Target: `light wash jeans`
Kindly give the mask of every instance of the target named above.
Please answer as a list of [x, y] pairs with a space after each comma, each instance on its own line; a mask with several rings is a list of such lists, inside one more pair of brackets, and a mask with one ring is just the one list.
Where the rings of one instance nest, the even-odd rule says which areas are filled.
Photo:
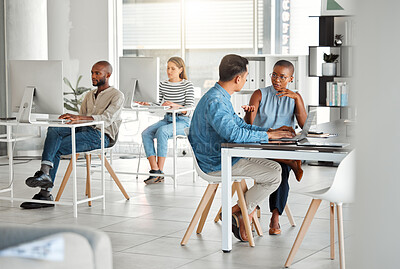
[[[47, 134], [42, 155], [42, 164], [45, 164], [51, 166], [50, 173], [49, 173], [52, 180], [54, 182], [60, 160], [61, 155], [67, 155], [72, 153], [72, 149], [71, 128], [65, 127], [49, 127], [47, 130]], [[101, 148], [101, 133], [100, 131], [89, 126], [76, 128], [76, 152], [83, 152]], [[104, 146], [107, 148], [110, 142], [108, 136], [103, 136], [105, 137]]]
[[[237, 163], [232, 166], [232, 176], [237, 176], [250, 177], [254, 179], [255, 183], [245, 194], [246, 205], [249, 214], [266, 198], [278, 188], [281, 182], [281, 168], [280, 164], [275, 161], [267, 159], [255, 158], [241, 158]], [[207, 173], [212, 176], [221, 176], [221, 171]]]
[[[173, 137], [173, 133], [172, 114], [167, 113], [162, 120], [152, 125], [145, 129], [142, 133], [142, 138], [144, 149], [145, 149], [146, 157], [156, 156], [154, 145], [154, 139], [157, 138], [157, 156], [162, 157], [166, 157], [168, 148], [168, 139]], [[189, 127], [190, 123], [190, 118], [186, 116], [176, 116], [176, 135], [185, 135], [184, 128]]]

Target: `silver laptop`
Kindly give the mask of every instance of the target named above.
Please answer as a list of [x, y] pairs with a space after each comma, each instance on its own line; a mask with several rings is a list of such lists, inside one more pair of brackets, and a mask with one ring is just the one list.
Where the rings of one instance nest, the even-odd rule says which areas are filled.
[[306, 138], [307, 136], [313, 121], [315, 116], [316, 112], [315, 110], [309, 112], [306, 120], [302, 130], [301, 134], [294, 136], [296, 137], [290, 138], [285, 138], [273, 139], [269, 139], [269, 141], [273, 141], [292, 142], [297, 142], [302, 140]]

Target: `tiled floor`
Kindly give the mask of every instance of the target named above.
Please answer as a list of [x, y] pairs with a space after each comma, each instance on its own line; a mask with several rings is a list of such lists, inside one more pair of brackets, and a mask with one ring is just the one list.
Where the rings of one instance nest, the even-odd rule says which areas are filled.
[[[135, 268], [244, 268], [282, 268], [310, 203], [311, 199], [296, 192], [315, 189], [330, 186], [336, 168], [304, 166], [304, 177], [301, 183], [297, 183], [292, 174], [290, 179], [291, 191], [289, 198], [290, 207], [297, 223], [297, 227], [291, 227], [285, 215], [281, 219], [282, 235], [272, 237], [267, 234], [270, 215], [267, 201], [261, 205], [262, 214], [261, 221], [264, 236], [255, 238], [256, 247], [252, 248], [245, 243], [240, 243], [233, 237], [233, 251], [224, 254], [221, 250], [221, 224], [212, 221], [220, 205], [220, 193], [218, 192], [209, 217], [201, 235], [193, 234], [186, 246], [180, 246], [180, 241], [193, 215], [207, 184], [200, 178], [194, 184], [190, 173], [178, 179], [178, 187], [174, 189], [172, 179], [166, 179], [165, 183], [146, 186], [143, 182], [144, 176], [137, 181], [134, 175], [119, 174], [120, 179], [131, 197], [131, 200], [125, 200], [116, 185], [107, 176], [106, 189], [106, 211], [102, 210], [101, 202], [96, 200], [91, 208], [84, 204], [79, 206], [77, 219], [73, 218], [71, 207], [65, 206], [36, 210], [21, 210], [18, 202], [0, 201], [0, 222], [40, 225], [57, 224], [85, 225], [105, 231], [111, 238], [114, 254], [114, 269]], [[339, 268], [338, 255], [334, 261], [329, 259], [329, 208], [327, 202], [323, 202], [296, 256], [291, 268], [295, 269], [308, 268]], [[37, 190], [24, 186], [24, 179], [35, 172], [39, 165], [38, 159], [25, 164], [15, 165], [15, 196], [20, 198], [33, 196]], [[114, 158], [113, 168], [117, 171], [132, 171], [136, 169], [137, 159], [122, 159]], [[350, 208], [346, 206], [344, 209], [346, 254], [349, 258], [352, 235], [350, 224]], [[84, 196], [84, 162], [80, 159], [78, 171], [80, 178], [78, 185], [79, 198]], [[8, 166], [0, 166], [0, 188], [5, 188], [8, 183]], [[179, 157], [179, 171], [192, 167], [192, 157]], [[59, 173], [53, 193], [56, 193], [67, 164], [65, 160], [61, 162]], [[93, 194], [100, 193], [99, 173], [93, 173]], [[62, 199], [72, 199], [71, 184], [68, 184]], [[146, 160], [142, 158], [141, 171], [148, 169]], [[165, 171], [169, 174], [168, 168], [173, 165], [168, 157]]]

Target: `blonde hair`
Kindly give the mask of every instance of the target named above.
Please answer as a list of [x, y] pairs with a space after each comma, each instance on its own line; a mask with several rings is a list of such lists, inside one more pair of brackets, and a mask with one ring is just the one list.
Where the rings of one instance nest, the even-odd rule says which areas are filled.
[[187, 80], [187, 74], [185, 64], [182, 58], [178, 57], [172, 57], [167, 61], [173, 63], [179, 68], [183, 68], [182, 72], [179, 75], [180, 78], [183, 79]]

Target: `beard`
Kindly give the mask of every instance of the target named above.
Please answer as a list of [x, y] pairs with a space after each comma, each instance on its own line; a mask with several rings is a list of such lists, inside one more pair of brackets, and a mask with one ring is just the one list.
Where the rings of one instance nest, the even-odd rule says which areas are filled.
[[100, 86], [104, 85], [106, 82], [106, 77], [105, 77], [103, 78], [102, 78], [99, 80], [93, 82], [92, 85], [95, 86], [99, 87]]

